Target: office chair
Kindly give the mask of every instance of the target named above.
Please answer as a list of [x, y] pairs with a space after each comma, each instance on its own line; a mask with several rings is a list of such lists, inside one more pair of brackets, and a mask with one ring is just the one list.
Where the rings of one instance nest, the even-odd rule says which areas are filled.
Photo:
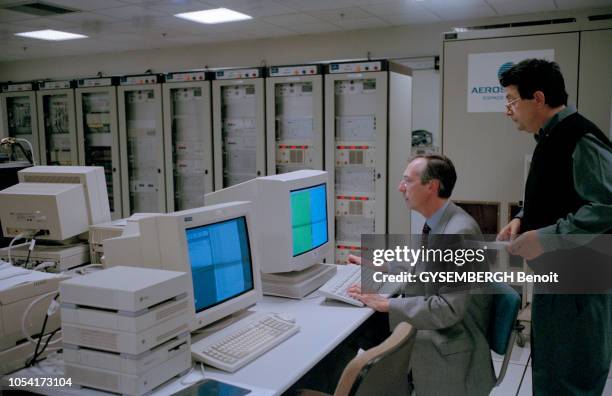
[[493, 291], [493, 299], [491, 317], [487, 336], [490, 348], [498, 354], [504, 356], [502, 366], [496, 382], [495, 386], [499, 386], [505, 376], [518, 330], [517, 318], [521, 302], [520, 296], [513, 288], [506, 284], [502, 283], [497, 283], [492, 285]]
[[[354, 396], [385, 395], [397, 393], [397, 384], [405, 382], [409, 369], [410, 359], [415, 340], [416, 330], [406, 322], [402, 322], [396, 327], [391, 335], [379, 345], [368, 350], [354, 357], [347, 365], [342, 374], [338, 384], [334, 392], [334, 396]], [[299, 396], [322, 396], [327, 394], [311, 390], [299, 390]]]

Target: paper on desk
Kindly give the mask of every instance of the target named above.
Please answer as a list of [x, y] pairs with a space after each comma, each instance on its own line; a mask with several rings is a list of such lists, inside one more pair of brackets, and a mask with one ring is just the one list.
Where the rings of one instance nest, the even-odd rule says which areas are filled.
[[27, 270], [19, 267], [9, 266], [2, 266], [0, 269], [0, 291], [4, 291], [21, 284], [25, 283], [54, 278], [57, 275], [37, 271]]

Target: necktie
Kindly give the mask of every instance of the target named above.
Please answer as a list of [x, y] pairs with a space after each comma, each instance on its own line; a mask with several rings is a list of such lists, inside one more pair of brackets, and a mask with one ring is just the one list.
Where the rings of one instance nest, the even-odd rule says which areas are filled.
[[425, 250], [428, 246], [428, 240], [429, 234], [431, 230], [427, 223], [425, 223], [422, 230], [421, 243], [421, 245]]

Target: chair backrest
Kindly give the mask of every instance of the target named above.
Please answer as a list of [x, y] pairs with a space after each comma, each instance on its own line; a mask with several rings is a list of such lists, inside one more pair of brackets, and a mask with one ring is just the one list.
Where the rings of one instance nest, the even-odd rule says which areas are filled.
[[342, 396], [381, 395], [397, 393], [397, 389], [393, 386], [406, 380], [409, 368], [410, 359], [415, 340], [416, 330], [409, 323], [403, 322], [398, 324], [391, 335], [381, 344], [358, 355], [350, 361], [344, 370], [333, 396]]
[[488, 332], [488, 340], [490, 348], [495, 352], [501, 355], [505, 355], [508, 349], [510, 340], [514, 329], [521, 302], [520, 296], [513, 288], [506, 284], [502, 283], [496, 283], [492, 285], [493, 291], [493, 299], [491, 315]]

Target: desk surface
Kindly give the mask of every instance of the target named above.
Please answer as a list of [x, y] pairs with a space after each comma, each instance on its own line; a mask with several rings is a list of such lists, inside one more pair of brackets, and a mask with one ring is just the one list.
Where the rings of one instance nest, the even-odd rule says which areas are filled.
[[[327, 301], [316, 292], [302, 300], [296, 300], [265, 296], [261, 302], [250, 309], [254, 311], [277, 312], [290, 313], [300, 327], [300, 332], [236, 372], [231, 374], [206, 366], [206, 377], [252, 389], [254, 394], [277, 395], [286, 390], [338, 345], [374, 312], [369, 308], [361, 308], [339, 302]], [[48, 366], [43, 372], [40, 368], [24, 369], [14, 373], [8, 377], [47, 377], [51, 375], [62, 376], [63, 372], [62, 362], [58, 362], [53, 372]], [[56, 388], [44, 389], [28, 388], [28, 390], [44, 394], [83, 395], [102, 395], [102, 392], [79, 390], [75, 388]], [[152, 395], [167, 395], [185, 387], [176, 380], [157, 389]], [[197, 380], [200, 370], [195, 370], [185, 381]], [[5, 379], [3, 385], [8, 385]], [[339, 267], [339, 271], [345, 268]]]

